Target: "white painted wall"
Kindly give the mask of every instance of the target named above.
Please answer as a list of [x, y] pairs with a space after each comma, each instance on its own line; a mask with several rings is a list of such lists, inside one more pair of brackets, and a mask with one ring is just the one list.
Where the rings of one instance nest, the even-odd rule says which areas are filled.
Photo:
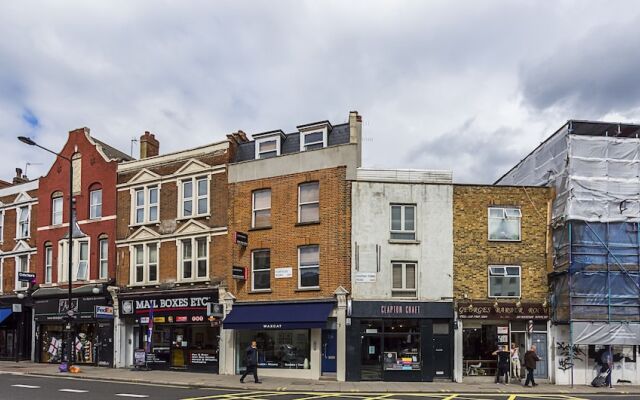
[[[352, 186], [352, 298], [356, 300], [378, 300], [391, 299], [392, 279], [391, 261], [417, 261], [418, 267], [417, 285], [418, 291], [417, 301], [450, 301], [453, 296], [453, 247], [452, 224], [452, 184], [355, 181]], [[416, 242], [409, 244], [391, 243], [390, 238], [390, 203], [416, 203]], [[376, 279], [374, 283], [356, 283], [357, 272], [366, 272], [375, 273]], [[381, 246], [380, 266], [377, 272], [376, 245]]]

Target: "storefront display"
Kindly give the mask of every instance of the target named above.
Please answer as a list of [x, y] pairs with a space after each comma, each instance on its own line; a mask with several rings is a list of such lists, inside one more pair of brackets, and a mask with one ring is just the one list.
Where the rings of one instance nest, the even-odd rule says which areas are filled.
[[[252, 340], [256, 340], [259, 351], [258, 354], [258, 368], [271, 368], [308, 369], [310, 360], [310, 334], [309, 330], [281, 330], [273, 331], [263, 330], [259, 331], [247, 330], [237, 331], [236, 361], [244, 360], [245, 351], [250, 344]], [[238, 373], [242, 367], [238, 365]]]
[[[4, 307], [0, 308], [0, 360], [16, 361], [16, 357], [21, 360], [29, 360], [31, 353], [31, 308], [20, 305], [21, 312], [13, 312], [13, 306], [21, 302], [17, 299], [5, 299], [3, 300], [8, 307]], [[16, 301], [12, 305], [11, 301]]]

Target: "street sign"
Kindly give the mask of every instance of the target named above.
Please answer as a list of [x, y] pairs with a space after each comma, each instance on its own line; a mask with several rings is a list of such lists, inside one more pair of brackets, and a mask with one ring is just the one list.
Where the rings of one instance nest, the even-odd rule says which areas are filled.
[[238, 266], [233, 266], [232, 269], [232, 275], [233, 279], [244, 280], [248, 279], [247, 278], [247, 269], [246, 267]]
[[248, 234], [243, 232], [235, 232], [234, 237], [234, 241], [235, 243], [245, 247], [248, 246]]
[[19, 273], [18, 271], [18, 281], [23, 282], [31, 282], [36, 280], [36, 273], [30, 272], [24, 272], [20, 271]]
[[223, 317], [224, 315], [224, 308], [222, 304], [216, 303], [208, 303], [207, 306], [207, 315], [211, 317]]
[[13, 305], [12, 303], [12, 312], [16, 313], [21, 312], [22, 312], [22, 304], [18, 303], [14, 303]]

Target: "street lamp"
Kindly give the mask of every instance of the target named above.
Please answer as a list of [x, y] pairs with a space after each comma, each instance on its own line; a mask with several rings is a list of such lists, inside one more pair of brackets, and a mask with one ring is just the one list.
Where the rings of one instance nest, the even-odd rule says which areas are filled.
[[72, 266], [73, 232], [73, 164], [72, 159], [55, 152], [38, 144], [29, 137], [19, 136], [18, 140], [28, 145], [37, 147], [55, 155], [69, 163], [69, 204], [68, 211], [69, 215], [68, 234], [68, 309], [67, 313], [68, 319], [67, 355], [67, 372], [71, 366], [72, 358], [72, 350], [73, 344], [72, 337], [72, 323], [74, 315], [72, 304]]

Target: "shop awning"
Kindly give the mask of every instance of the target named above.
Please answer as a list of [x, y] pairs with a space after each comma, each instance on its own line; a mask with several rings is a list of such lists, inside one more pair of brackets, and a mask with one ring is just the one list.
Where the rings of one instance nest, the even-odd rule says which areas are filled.
[[300, 329], [321, 328], [326, 325], [328, 317], [334, 306], [334, 302], [315, 302], [313, 303], [260, 304], [238, 304], [234, 305], [231, 311], [226, 317], [223, 322], [223, 328], [228, 329]]
[[0, 324], [13, 313], [11, 308], [0, 308]]

